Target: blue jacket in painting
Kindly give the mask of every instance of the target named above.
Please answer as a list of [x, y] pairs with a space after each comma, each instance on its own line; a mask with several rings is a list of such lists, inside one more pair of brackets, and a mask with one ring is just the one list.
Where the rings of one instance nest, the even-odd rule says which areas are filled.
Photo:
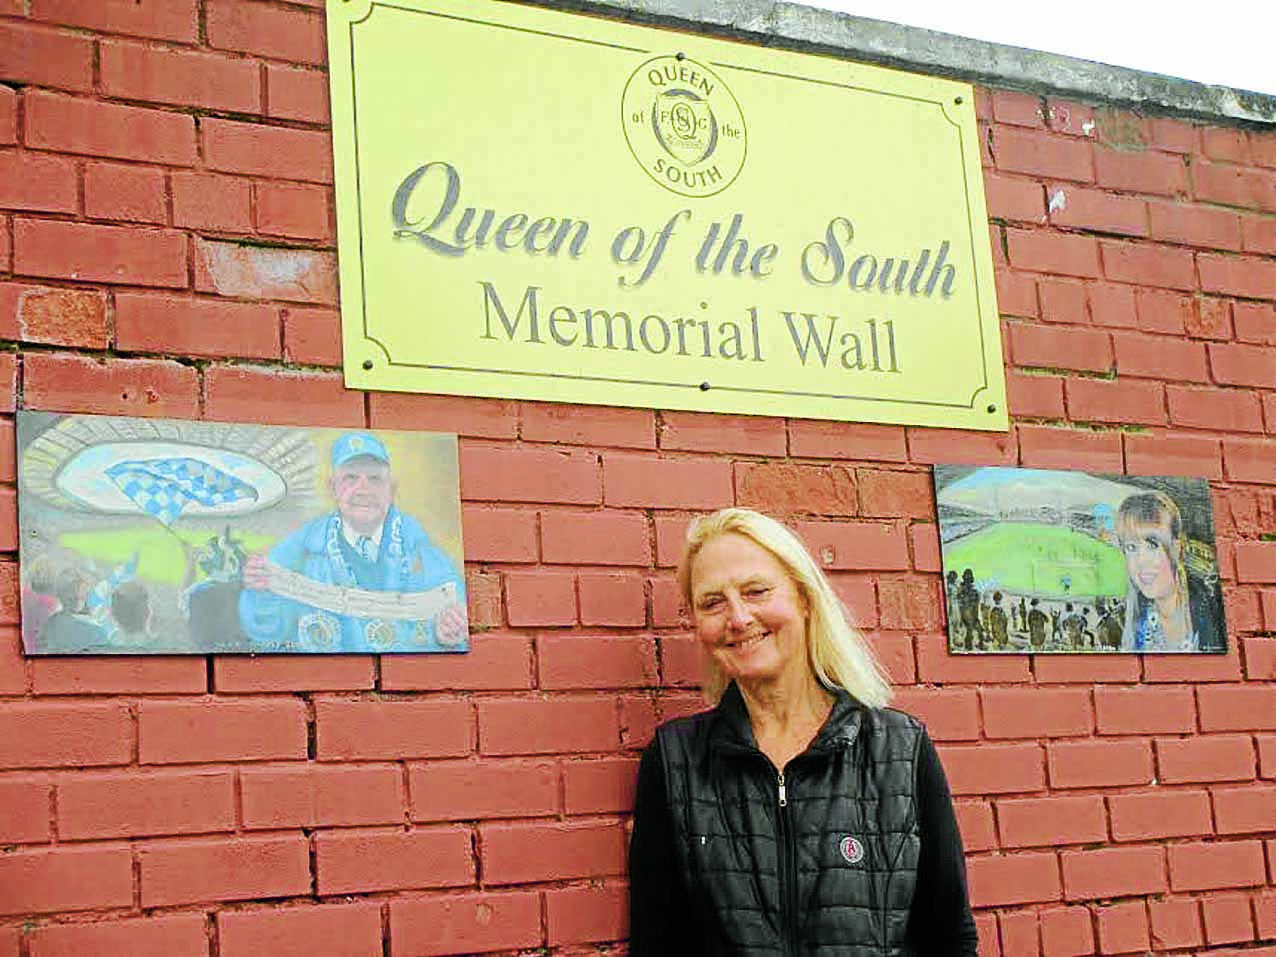
[[[379, 553], [372, 562], [363, 558], [345, 540], [339, 515], [335, 512], [304, 525], [273, 547], [268, 556], [271, 562], [321, 583], [375, 591], [423, 591], [451, 581], [457, 586], [457, 601], [464, 605], [464, 585], [452, 560], [432, 543], [418, 521], [392, 506], [385, 519]], [[441, 646], [436, 639], [433, 622], [356, 618], [327, 611], [270, 592], [244, 589], [239, 600], [239, 621], [252, 649], [285, 652], [371, 652], [465, 650], [465, 645]]]

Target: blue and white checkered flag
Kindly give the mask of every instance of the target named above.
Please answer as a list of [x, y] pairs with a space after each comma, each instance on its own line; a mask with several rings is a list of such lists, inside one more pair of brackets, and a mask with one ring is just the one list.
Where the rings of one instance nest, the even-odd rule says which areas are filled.
[[254, 487], [206, 462], [186, 456], [119, 462], [104, 470], [108, 478], [146, 514], [156, 518], [166, 526], [170, 526], [191, 502], [211, 507], [246, 499], [255, 501], [259, 495]]

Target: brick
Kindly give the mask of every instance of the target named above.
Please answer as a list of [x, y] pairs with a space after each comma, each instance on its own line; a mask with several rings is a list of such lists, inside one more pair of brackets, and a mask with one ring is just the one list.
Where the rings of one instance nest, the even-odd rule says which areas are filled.
[[385, 700], [323, 699], [315, 702], [317, 756], [320, 760], [389, 759], [460, 756], [470, 753], [474, 746], [473, 705], [462, 699]]
[[1059, 376], [1039, 374], [1024, 374], [1014, 369], [1006, 371], [1006, 380], [1009, 411], [1013, 418], [1064, 418], [1063, 381]]
[[1146, 288], [1135, 289], [1136, 326], [1143, 331], [1167, 335], [1181, 339], [1185, 337], [1190, 320], [1198, 307], [1195, 299], [1177, 292]]
[[[374, 428], [426, 429], [489, 438], [515, 438], [518, 426], [518, 408], [516, 402], [472, 397], [437, 396], [375, 392], [370, 394], [370, 420]], [[328, 363], [340, 365], [339, 313], [323, 310], [323, 317], [330, 322], [337, 363]], [[496, 446], [473, 446], [478, 453], [497, 452]], [[485, 454], [476, 454], [482, 466]]]
[[89, 37], [26, 23], [7, 21], [0, 24], [0, 75], [5, 81], [86, 92], [92, 88], [94, 44]]
[[651, 563], [651, 549], [646, 518], [640, 512], [547, 510], [540, 513], [540, 536], [543, 561], [549, 563], [647, 566]]
[[942, 569], [938, 530], [935, 524], [928, 523], [911, 525], [909, 535], [913, 560], [913, 566], [917, 571], [939, 573]]
[[1257, 929], [1258, 939], [1276, 938], [1276, 891], [1266, 891], [1254, 898], [1254, 907]]
[[1242, 216], [1242, 247], [1246, 252], [1263, 253], [1271, 253], [1276, 252], [1276, 221], [1268, 217]]
[[1036, 852], [1010, 854], [1002, 856], [976, 856], [967, 862], [971, 904], [975, 907], [1005, 906], [1059, 900], [1061, 896], [1057, 859], [1053, 853]]
[[909, 429], [908, 434], [909, 460], [916, 464], [930, 464], [950, 462], [961, 462], [970, 464], [1011, 465], [1016, 462], [1017, 456], [1013, 438], [1006, 434], [996, 434], [959, 430], [923, 429]]
[[790, 452], [793, 456], [874, 461], [904, 461], [907, 455], [904, 430], [897, 426], [803, 420], [791, 420], [789, 424]]
[[1139, 332], [1116, 333], [1113, 338], [1117, 371], [1120, 376], [1146, 377], [1174, 381], [1207, 382], [1206, 345], [1177, 338], [1147, 335]]
[[0, 285], [0, 309], [15, 320], [15, 328], [8, 332], [8, 337], [49, 344], [105, 349], [110, 339], [105, 294], [95, 290], [53, 288], [15, 283]]
[[[480, 834], [485, 881], [494, 884], [512, 884], [536, 881], [591, 877], [623, 873], [625, 865], [625, 832], [619, 824], [602, 821], [573, 822], [562, 823], [517, 823], [480, 825]], [[537, 848], [538, 853], [528, 854], [528, 848]]]
[[1097, 911], [1097, 923], [1100, 952], [1106, 954], [1130, 953], [1134, 952], [1145, 953], [1150, 944], [1149, 935], [1149, 922], [1145, 904], [1141, 901], [1132, 901], [1103, 907]]
[[50, 812], [51, 786], [47, 777], [6, 776], [0, 779], [0, 805], [4, 810], [0, 818], [0, 841], [7, 845], [30, 843], [48, 843], [50, 835]]
[[1244, 647], [1245, 665], [1245, 675], [1250, 681], [1267, 680], [1276, 680], [1276, 640], [1260, 638], [1245, 638], [1240, 641]]
[[546, 698], [480, 700], [478, 707], [480, 753], [486, 755], [546, 754], [581, 752], [603, 752], [615, 750], [619, 740], [619, 728], [614, 704], [610, 698], [594, 696], [556, 696]]
[[1250, 210], [1276, 212], [1276, 171], [1248, 168], [1227, 164], [1197, 163], [1192, 166], [1193, 191], [1196, 198], [1208, 202]]
[[211, 699], [168, 701], [143, 701], [138, 705], [139, 727], [139, 761], [144, 764], [189, 763], [197, 762], [305, 758], [308, 750], [304, 701], [295, 698], [247, 699]]
[[59, 779], [57, 788], [58, 830], [62, 839], [99, 839], [176, 834], [194, 834], [233, 830], [235, 826], [234, 785], [232, 774], [224, 771], [142, 772], [83, 773]]
[[1000, 913], [997, 920], [1001, 945], [1005, 952], [1033, 957], [1040, 954], [1039, 928], [1036, 914], [1029, 910], [1020, 910]]
[[933, 631], [941, 625], [943, 604], [938, 581], [929, 576], [923, 578], [883, 579], [878, 582], [878, 592], [881, 626], [888, 629]]
[[203, 914], [181, 914], [172, 916], [149, 916], [143, 919], [125, 920], [101, 920], [90, 923], [66, 924], [50, 924], [32, 929], [28, 938], [30, 957], [78, 957], [95, 954], [127, 954], [131, 957], [207, 957], [209, 950]]
[[[1225, 654], [1214, 654], [1191, 656], [1197, 658], [1196, 666], [1181, 655], [1157, 655], [1144, 658], [1144, 683], [1181, 683], [1234, 682], [1241, 679], [1239, 651], [1234, 641]], [[1225, 598], [1228, 607], [1227, 618], [1234, 630], [1238, 627], [1240, 602], [1245, 602], [1252, 608], [1254, 602], [1246, 602], [1247, 594], [1232, 589]], [[1257, 608], [1253, 608], [1253, 619], [1258, 620]]]
[[29, 5], [31, 18], [107, 32], [183, 42], [195, 42], [197, 38], [197, 0], [99, 0], [91, 5], [75, 0], [33, 0]]
[[1124, 464], [1120, 434], [1078, 429], [1018, 425], [1015, 430], [1018, 438], [1021, 466], [1027, 468], [1051, 468], [1082, 469], [1105, 472], [1124, 472]]
[[1151, 750], [1147, 742], [1141, 740], [1052, 742], [1046, 747], [1050, 786], [1054, 788], [1086, 788], [1149, 784], [1154, 778]]
[[948, 745], [941, 750], [953, 795], [963, 796], [1037, 791], [1045, 787], [1042, 749], [1038, 744], [984, 744], [976, 746]]
[[933, 485], [929, 472], [908, 471], [910, 472], [860, 468], [855, 473], [860, 515], [865, 517], [934, 519], [935, 511]]
[[1049, 127], [1054, 131], [1087, 137], [1094, 137], [1096, 123], [1094, 107], [1058, 101], [1051, 98], [1047, 103], [1046, 117]]
[[39, 221], [18, 218], [14, 223], [14, 274], [85, 281], [179, 288], [187, 286], [186, 240], [184, 234], [172, 230], [52, 221]]
[[133, 723], [126, 706], [117, 702], [90, 702], [70, 704], [17, 702], [6, 704], [0, 710], [0, 766], [7, 769], [49, 767], [72, 767], [129, 763], [132, 757], [134, 736]]
[[50, 850], [19, 850], [0, 855], [0, 915], [19, 915], [130, 906], [132, 899], [132, 869], [128, 845], [117, 844], [85, 847], [62, 847]]
[[925, 687], [921, 688], [897, 688], [891, 705], [917, 717], [925, 723], [932, 738], [938, 741], [973, 740], [980, 738], [979, 709], [974, 689], [947, 689]]
[[956, 801], [953, 806], [965, 850], [969, 853], [995, 849], [998, 845], [991, 804], [979, 801]]
[[16, 144], [18, 139], [17, 116], [18, 97], [16, 91], [9, 87], [0, 85], [0, 144], [9, 145]]
[[984, 170], [985, 191], [990, 219], [996, 220], [1028, 222], [1038, 224], [1045, 222], [1044, 190], [1041, 183]]
[[1094, 724], [1089, 693], [1086, 689], [986, 688], [980, 693], [985, 734], [991, 738], [1021, 738], [1054, 737], [1091, 734]]
[[979, 655], [955, 655], [949, 653], [946, 638], [942, 636], [923, 635], [917, 638], [917, 667], [919, 680], [929, 683], [950, 683], [1005, 682], [1028, 681], [1030, 676], [1027, 656]]
[[1053, 323], [1086, 324], [1091, 321], [1088, 291], [1091, 284], [1070, 280], [1065, 280], [1043, 277], [1037, 283], [1041, 304], [1040, 315], [1042, 319]]
[[1276, 730], [1276, 685], [1255, 684], [1202, 687], [1197, 690], [1201, 730], [1208, 731]]
[[1113, 838], [1118, 841], [1158, 840], [1170, 837], [1183, 837], [1209, 835], [1212, 829], [1208, 796], [1205, 791], [1174, 789], [1140, 794], [1115, 795], [1108, 798]]
[[513, 626], [546, 626], [574, 624], [577, 620], [575, 576], [570, 573], [553, 571], [506, 572], [505, 584], [509, 622]]
[[484, 893], [453, 895], [415, 900], [394, 900], [389, 904], [391, 954], [426, 957], [535, 947], [542, 942], [540, 893], [531, 892]]
[[610, 452], [603, 454], [604, 501], [609, 505], [622, 507], [711, 509], [730, 505], [733, 499], [731, 466], [728, 461], [717, 459], [660, 458], [632, 453]]
[[1097, 242], [1092, 238], [1045, 231], [1029, 231], [1017, 229], [1006, 229], [1010, 260], [1017, 269], [1061, 275], [1097, 278], [1101, 275]]
[[221, 119], [206, 118], [202, 121], [200, 131], [203, 155], [208, 168], [225, 172], [325, 184], [332, 183], [332, 162], [331, 141], [327, 133], [268, 126]]
[[1266, 387], [1276, 381], [1276, 347], [1227, 343], [1213, 343], [1209, 345], [1210, 365], [1215, 381], [1222, 384], [1246, 386]]
[[325, 73], [318, 70], [298, 68], [281, 64], [269, 63], [265, 65], [265, 92], [266, 114], [274, 118], [327, 125], [330, 121], [328, 94], [328, 79]]
[[53, 212], [75, 213], [79, 211], [78, 178], [75, 164], [66, 158], [21, 150], [1, 150], [0, 155], [0, 204], [7, 208]]
[[855, 515], [858, 510], [855, 472], [847, 467], [835, 465], [802, 465], [786, 462], [737, 462], [734, 467], [737, 504], [778, 515], [798, 513], [843, 516]]
[[[854, 628], [876, 630], [881, 623], [878, 606], [877, 581], [865, 575], [854, 575], [843, 573], [833, 573], [828, 577], [836, 595], [842, 602], [847, 612], [849, 622]], [[892, 590], [892, 596], [897, 601], [908, 597], [909, 587]], [[934, 618], [936, 613], [932, 607], [920, 611], [921, 616]], [[933, 601], [933, 594], [927, 594], [928, 605]]]
[[561, 403], [525, 402], [521, 404], [521, 434], [525, 440], [587, 446], [652, 449], [656, 448], [656, 425], [654, 413], [648, 410], [571, 405]]
[[703, 452], [735, 452], [759, 455], [784, 455], [787, 445], [784, 419], [755, 416], [738, 416], [704, 413], [667, 411], [662, 414], [660, 430], [660, 447], [665, 450]]
[[85, 213], [88, 217], [119, 221], [157, 224], [162, 225], [167, 221], [167, 203], [165, 191], [165, 174], [161, 169], [120, 164], [87, 163], [84, 170]]
[[[463, 443], [460, 450], [461, 497], [466, 501], [487, 500], [502, 502], [539, 502], [596, 504], [601, 500], [602, 488], [596, 455], [582, 451], [514, 448]], [[522, 480], [512, 485], [507, 478], [517, 474]]]
[[1018, 273], [1005, 268], [996, 268], [995, 277], [998, 307], [1002, 316], [1038, 317], [1042, 312], [1038, 291], [1040, 283], [1036, 277], [1028, 273]]
[[115, 299], [117, 341], [119, 349], [215, 357], [232, 356], [278, 358], [281, 352], [279, 309], [273, 305], [118, 292]]
[[650, 742], [660, 721], [688, 714], [694, 714], [704, 710], [704, 699], [698, 694], [669, 692], [657, 699], [645, 694], [619, 695], [619, 724], [621, 748], [635, 750], [644, 749]]
[[1199, 296], [1191, 299], [1191, 309], [1185, 316], [1185, 327], [1189, 336], [1221, 340], [1232, 339], [1231, 302], [1225, 299]]
[[1251, 918], [1249, 897], [1243, 894], [1214, 895], [1203, 901], [1204, 922], [1207, 942], [1212, 945], [1226, 943], [1247, 942], [1254, 939], [1254, 928]]
[[1033, 95], [1002, 90], [992, 90], [991, 95], [991, 103], [992, 115], [998, 123], [1024, 127], [1042, 129], [1045, 125], [1042, 98]]
[[546, 904], [548, 938], [550, 945], [583, 942], [622, 940], [628, 933], [628, 895], [625, 886], [590, 886], [566, 888], [547, 891], [545, 896]]
[[[339, 313], [333, 309], [298, 307], [294, 306], [281, 309], [283, 325], [283, 352], [285, 361], [301, 364], [336, 367], [342, 364], [341, 336]], [[422, 396], [418, 398], [446, 398]], [[460, 427], [451, 429], [460, 433]], [[375, 427], [376, 418], [371, 417]], [[479, 399], [474, 402], [488, 401]]]
[[[663, 685], [669, 686], [699, 687], [703, 671], [703, 653], [699, 641], [693, 637], [667, 636], [659, 639], [661, 676]], [[683, 627], [688, 627], [686, 621], [678, 623]]]
[[1065, 900], [1084, 900], [1156, 893], [1166, 890], [1165, 855], [1161, 846], [1066, 851], [1061, 854]]
[[523, 636], [496, 634], [472, 635], [467, 654], [418, 656], [408, 655], [385, 656], [381, 661], [381, 688], [386, 691], [419, 690], [489, 690], [530, 688], [532, 684], [529, 640]]
[[1159, 245], [1127, 243], [1112, 241], [1101, 241], [1100, 246], [1102, 251], [1104, 275], [1114, 281], [1187, 290], [1194, 290], [1196, 283], [1193, 257], [1190, 252]]
[[262, 182], [255, 185], [256, 201], [256, 228], [261, 234], [303, 239], [330, 240], [334, 234], [334, 201], [330, 187], [294, 183]]
[[345, 388], [340, 375], [317, 372], [305, 372], [263, 367], [215, 365], [205, 369], [205, 417], [224, 421], [248, 421], [309, 426], [360, 427], [364, 424], [362, 394]]
[[212, 0], [207, 11], [208, 42], [213, 47], [288, 61], [319, 65], [326, 63], [323, 17], [319, 13], [246, 0]]
[[1249, 735], [1199, 735], [1191, 738], [1177, 739], [1157, 739], [1156, 747], [1159, 776], [1162, 783], [1170, 784], [1238, 780], [1242, 781], [1253, 780], [1255, 771], [1253, 743]]
[[578, 577], [580, 621], [583, 625], [606, 626], [643, 626], [646, 622], [646, 600], [642, 581], [624, 573], [581, 573]]
[[472, 885], [475, 875], [470, 833], [467, 828], [450, 826], [410, 830], [322, 831], [314, 838], [318, 893], [322, 895], [361, 893], [375, 891]]
[[1180, 203], [1152, 201], [1148, 203], [1150, 235], [1155, 239], [1214, 249], [1240, 250], [1241, 246], [1241, 222], [1237, 214], [1211, 208]]
[[906, 538], [900, 532], [896, 523], [876, 522], [806, 522], [794, 523], [794, 530], [825, 570], [903, 570], [909, 567]]
[[1048, 798], [1019, 800], [998, 800], [996, 804], [1002, 847], [1011, 848], [1105, 842], [1107, 837], [1106, 816], [1102, 798], [1098, 796], [1071, 797], [1054, 795]]
[[238, 113], [255, 113], [261, 110], [262, 100], [259, 65], [250, 60], [205, 52], [157, 47], [130, 41], [103, 41], [99, 47], [102, 91], [111, 97]]
[[1262, 843], [1258, 840], [1211, 843], [1172, 844], [1168, 849], [1170, 884], [1174, 891], [1198, 891], [1263, 885], [1266, 881]]
[[1199, 903], [1193, 899], [1149, 900], [1151, 940], [1154, 945], [1162, 949], [1168, 949], [1196, 946], [1203, 942]]
[[306, 838], [300, 834], [283, 836], [204, 839], [186, 839], [135, 845], [140, 869], [141, 902], [144, 908], [218, 900], [245, 900], [306, 894], [310, 889], [309, 862]]
[[24, 98], [26, 145], [34, 148], [99, 157], [111, 157], [177, 166], [193, 166], [197, 158], [194, 121], [190, 116], [164, 111], [77, 98], [40, 91], [28, 91]]
[[277, 908], [257, 911], [222, 911], [217, 916], [220, 957], [246, 957], [266, 953], [276, 957], [307, 957], [321, 953], [328, 957], [365, 957], [380, 950], [382, 941], [381, 907], [377, 902]]
[[1039, 914], [1040, 928], [1043, 950], [1046, 957], [1080, 957], [1094, 953], [1094, 937], [1090, 912], [1084, 907], [1057, 907], [1040, 910]]
[[1252, 393], [1235, 390], [1195, 388], [1167, 385], [1166, 392], [1171, 422], [1177, 425], [1223, 431], [1263, 432], [1262, 414], [1258, 398]]
[[579, 689], [584, 690], [648, 686], [656, 683], [657, 669], [654, 638], [632, 636], [614, 636], [592, 637], [551, 635], [537, 638], [538, 686], [547, 690]]
[[1104, 687], [1095, 689], [1095, 703], [1099, 734], [1138, 734], [1192, 732], [1196, 730], [1196, 710], [1191, 688], [1121, 688]]
[[411, 767], [409, 772], [410, 816], [414, 822], [429, 822], [511, 817], [530, 817], [556, 815], [560, 810], [558, 770], [552, 762], [504, 761], [487, 759], [482, 761], [433, 761]]
[[1144, 424], [1162, 424], [1166, 421], [1165, 404], [1165, 393], [1160, 383], [1130, 379], [1103, 380], [1093, 379], [1067, 379], [1065, 383], [1065, 394], [1070, 415], [1074, 420]]
[[1050, 222], [1056, 226], [1136, 236], [1147, 236], [1149, 231], [1146, 203], [1133, 198], [1070, 185], [1056, 185], [1048, 188], [1050, 215]]
[[1276, 831], [1276, 786], [1257, 785], [1253, 787], [1239, 789], [1216, 789], [1213, 793], [1215, 819], [1219, 834], [1242, 834], [1246, 833], [1269, 834]]
[[406, 803], [403, 794], [401, 769], [395, 765], [322, 766], [307, 764], [270, 767], [247, 767], [240, 773], [243, 825], [247, 829], [305, 828], [400, 823], [404, 822]]
[[1106, 331], [1094, 329], [1061, 328], [1023, 323], [1016, 323], [1009, 326], [1012, 359], [1017, 366], [1102, 372], [1109, 372], [1114, 364], [1111, 337]]
[[173, 171], [171, 178], [174, 225], [187, 228], [246, 233], [252, 230], [251, 207], [251, 185], [248, 180], [210, 173]]
[[998, 169], [1005, 172], [1020, 173], [1083, 182], [1092, 182], [1094, 178], [1093, 147], [1088, 141], [1012, 128], [1000, 127], [994, 133], [994, 146]]
[[564, 804], [567, 814], [629, 813], [633, 808], [638, 762], [635, 758], [624, 757], [567, 761], [563, 765]]
[[1152, 151], [1132, 152], [1105, 149], [1100, 147], [1094, 150], [1094, 163], [1097, 182], [1104, 187], [1126, 191], [1171, 196], [1185, 192], [1187, 188], [1186, 169], [1182, 157]]
[[1276, 345], [1276, 308], [1267, 304], [1236, 302], [1233, 306], [1233, 321], [1236, 337], [1240, 341], [1269, 345]]
[[538, 559], [536, 513], [530, 510], [468, 506], [463, 509], [463, 534], [466, 556], [469, 560], [514, 563], [535, 563]]
[[295, 656], [272, 655], [266, 656], [218, 656], [213, 659], [213, 683], [217, 692], [242, 693], [365, 690], [373, 688], [376, 677], [373, 657], [368, 656], [307, 654]]
[[39, 658], [31, 660], [32, 688], [37, 695], [163, 694], [199, 694], [207, 689], [206, 667], [203, 659], [172, 656], [130, 656], [112, 657], [93, 657]]

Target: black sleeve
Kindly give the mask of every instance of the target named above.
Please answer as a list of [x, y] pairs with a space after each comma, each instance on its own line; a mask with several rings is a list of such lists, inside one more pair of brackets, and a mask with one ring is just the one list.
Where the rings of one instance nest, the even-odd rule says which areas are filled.
[[929, 957], [976, 957], [978, 945], [977, 932], [970, 906], [967, 888], [964, 852], [948, 786], [938, 754], [928, 735], [923, 733], [917, 764], [917, 808], [921, 843], [916, 886], [909, 921], [909, 939], [916, 951]]
[[630, 922], [629, 957], [671, 957], [701, 953], [695, 944], [697, 934], [684, 881], [681, 877], [672, 818], [666, 802], [665, 776], [658, 743], [654, 742], [644, 751], [639, 768], [629, 859]]

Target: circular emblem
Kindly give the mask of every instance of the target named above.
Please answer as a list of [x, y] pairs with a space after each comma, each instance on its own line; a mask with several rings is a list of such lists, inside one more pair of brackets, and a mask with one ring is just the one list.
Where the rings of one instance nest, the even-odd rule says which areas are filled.
[[366, 623], [364, 630], [365, 639], [370, 646], [375, 649], [386, 649], [393, 645], [397, 637], [397, 633], [393, 623], [384, 620], [376, 619]]
[[846, 836], [839, 842], [839, 851], [846, 862], [850, 864], [857, 864], [863, 860], [865, 852], [863, 844], [858, 840], [851, 836]]
[[721, 192], [735, 180], [742, 168], [747, 150], [746, 128], [738, 102], [721, 78], [703, 64], [680, 55], [664, 56], [647, 61], [630, 76], [622, 96], [623, 129], [631, 154], [650, 177], [666, 189], [685, 196], [706, 197]]
[[298, 636], [304, 646], [324, 650], [333, 648], [340, 633], [340, 625], [335, 618], [322, 612], [316, 612], [303, 615], [298, 619]]

